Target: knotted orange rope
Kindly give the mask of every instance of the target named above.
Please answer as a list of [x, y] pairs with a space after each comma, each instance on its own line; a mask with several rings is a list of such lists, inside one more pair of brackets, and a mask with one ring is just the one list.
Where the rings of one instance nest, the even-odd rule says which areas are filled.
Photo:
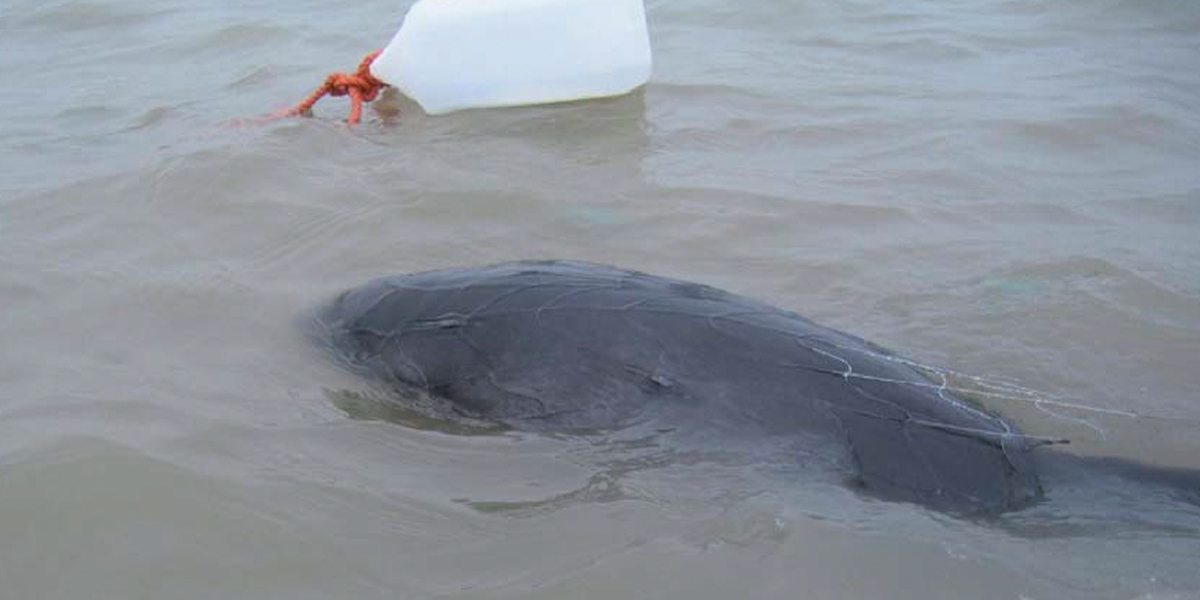
[[351, 110], [347, 120], [348, 125], [360, 123], [363, 103], [375, 100], [382, 88], [388, 85], [370, 74], [369, 68], [374, 59], [380, 55], [381, 49], [370, 53], [363, 60], [354, 74], [339, 73], [334, 73], [328, 76], [322, 86], [315, 91], [306, 99], [294, 108], [286, 112], [283, 116], [296, 116], [308, 113], [316, 102], [326, 95], [335, 96], [349, 96], [352, 103]]

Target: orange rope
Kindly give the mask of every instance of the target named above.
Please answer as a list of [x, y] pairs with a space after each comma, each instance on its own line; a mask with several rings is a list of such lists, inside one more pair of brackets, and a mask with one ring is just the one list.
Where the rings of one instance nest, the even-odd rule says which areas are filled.
[[376, 50], [365, 57], [354, 74], [334, 73], [328, 76], [322, 86], [316, 90], [306, 99], [294, 108], [286, 112], [283, 116], [295, 116], [307, 114], [316, 102], [326, 95], [335, 96], [349, 96], [352, 103], [351, 110], [347, 120], [348, 125], [360, 123], [363, 103], [373, 101], [387, 84], [371, 75], [369, 68], [374, 59], [380, 54], [382, 50]]

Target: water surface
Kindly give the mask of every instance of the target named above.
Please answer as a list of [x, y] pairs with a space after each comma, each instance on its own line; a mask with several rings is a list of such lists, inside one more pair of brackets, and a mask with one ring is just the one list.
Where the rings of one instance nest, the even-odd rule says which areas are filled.
[[648, 0], [656, 71], [644, 91], [606, 101], [428, 117], [403, 98], [347, 129], [344, 100], [324, 100], [313, 118], [251, 126], [235, 122], [298, 102], [332, 70], [347, 70], [392, 35], [408, 3], [261, 2], [208, 6], [171, 0], [9, 1], [0, 8], [0, 430], [0, 598], [795, 598], [1185, 598], [1200, 595], [1200, 509], [1134, 489], [1051, 490], [1051, 502], [998, 523], [977, 523], [863, 498], [833, 483], [807, 480], [800, 447], [764, 447], [679, 451], [630, 437], [460, 436], [369, 418], [376, 391], [330, 363], [310, 346], [296, 320], [332, 295], [382, 274], [528, 258], [593, 260], [704, 282], [772, 302], [927, 362], [1089, 408], [1034, 407], [1013, 392], [990, 402], [1034, 432], [1072, 436], [1074, 450], [1200, 468], [1200, 110], [1200, 4], [1175, 0], [983, 0], [971, 2]]

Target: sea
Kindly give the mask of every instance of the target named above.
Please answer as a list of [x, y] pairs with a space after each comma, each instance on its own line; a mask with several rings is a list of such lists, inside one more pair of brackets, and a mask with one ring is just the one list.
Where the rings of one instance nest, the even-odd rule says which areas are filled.
[[999, 517], [974, 519], [876, 499], [811, 474], [798, 447], [680, 449], [624, 433], [472, 433], [416, 418], [383, 391], [343, 369], [305, 332], [306, 315], [347, 289], [389, 274], [526, 259], [580, 259], [705, 283], [774, 304], [879, 344], [970, 386], [984, 405], [1038, 435], [1069, 438], [1072, 444], [1037, 450], [1110, 457], [1181, 470], [1200, 469], [1200, 2], [1180, 0], [646, 0], [654, 64], [648, 85], [620, 98], [430, 116], [394, 90], [367, 108], [359, 126], [346, 125], [347, 99], [324, 98], [308, 118], [263, 119], [302, 100], [333, 71], [349, 71], [396, 32], [411, 1], [3, 0], [0, 23], [0, 600], [115, 599], [869, 599], [1200, 599], [1200, 502], [1129, 482], [1047, 489], [1044, 503]]

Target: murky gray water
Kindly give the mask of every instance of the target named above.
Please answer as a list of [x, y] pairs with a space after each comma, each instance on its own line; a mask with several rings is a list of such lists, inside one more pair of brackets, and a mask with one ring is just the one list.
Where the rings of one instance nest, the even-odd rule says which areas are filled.
[[251, 2], [214, 8], [173, 0], [7, 1], [0, 9], [0, 445], [0, 596], [9, 598], [1174, 598], [1200, 595], [1200, 507], [1130, 490], [1052, 490], [1049, 503], [995, 524], [976, 523], [864, 498], [832, 483], [808, 481], [791, 448], [714, 448], [712, 453], [680, 453], [632, 439], [449, 435], [370, 419], [370, 389], [311, 349], [296, 319], [328, 297], [375, 275], [531, 257], [586, 259], [701, 281], [773, 302], [928, 362], [1092, 407], [1136, 413], [1137, 417], [996, 398], [992, 404], [1035, 432], [1073, 436], [1077, 451], [1200, 467], [1200, 3], [1166, 0], [987, 0], [960, 2], [649, 0], [656, 73], [644, 92], [615, 100], [429, 117], [401, 99], [399, 118], [370, 110], [362, 127], [344, 127], [345, 100], [324, 100], [315, 119], [229, 125], [300, 100], [331, 70], [346, 70], [390, 37], [406, 5], [389, 2]]

